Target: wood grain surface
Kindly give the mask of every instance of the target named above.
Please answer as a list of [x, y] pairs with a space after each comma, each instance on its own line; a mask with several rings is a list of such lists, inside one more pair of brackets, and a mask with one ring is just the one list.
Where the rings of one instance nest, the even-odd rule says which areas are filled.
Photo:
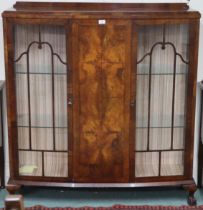
[[79, 104], [78, 114], [79, 118], [79, 124], [78, 128], [79, 138], [76, 146], [77, 153], [76, 157], [77, 167], [75, 171], [76, 180], [85, 180], [109, 181], [118, 180], [127, 181], [129, 172], [129, 160], [128, 141], [126, 137], [127, 133], [126, 127], [128, 115], [125, 110], [128, 98], [125, 93], [127, 88], [124, 83], [129, 82], [129, 70], [127, 62], [127, 57], [129, 44], [128, 40], [130, 35], [130, 27], [126, 27], [130, 24], [126, 21], [107, 21], [106, 25], [99, 25], [95, 20], [91, 23], [83, 21], [82, 24], [77, 24], [77, 41], [76, 45], [78, 49], [77, 55], [79, 59], [78, 63], [79, 85], [79, 96], [78, 100]]

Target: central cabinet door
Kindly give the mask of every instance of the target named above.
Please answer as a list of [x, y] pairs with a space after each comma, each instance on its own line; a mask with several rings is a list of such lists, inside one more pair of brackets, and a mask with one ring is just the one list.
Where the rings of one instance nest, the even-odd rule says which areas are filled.
[[73, 37], [74, 37], [72, 49], [74, 51], [73, 64], [73, 78], [74, 94], [73, 98], [74, 118], [74, 155], [74, 181], [83, 182], [129, 182], [129, 115], [130, 65], [130, 42], [131, 26], [128, 21], [110, 20], [94, 20], [90, 21], [85, 20], [73, 22]]

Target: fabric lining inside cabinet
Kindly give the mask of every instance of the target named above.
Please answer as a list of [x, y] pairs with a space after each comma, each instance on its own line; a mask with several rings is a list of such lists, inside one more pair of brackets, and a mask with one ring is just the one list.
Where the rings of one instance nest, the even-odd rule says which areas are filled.
[[66, 34], [65, 30], [62, 26], [42, 25], [26, 25], [20, 24], [15, 26], [15, 59], [16, 85], [18, 139], [19, 161], [19, 175], [28, 176], [68, 177], [68, 137], [67, 90], [67, 76], [66, 49]]
[[137, 70], [136, 93], [136, 113], [135, 158], [135, 177], [141, 177], [166, 176], [176, 176], [184, 174], [185, 125], [186, 101], [188, 65], [188, 24], [172, 25], [145, 26], [140, 26], [138, 32], [138, 49]]

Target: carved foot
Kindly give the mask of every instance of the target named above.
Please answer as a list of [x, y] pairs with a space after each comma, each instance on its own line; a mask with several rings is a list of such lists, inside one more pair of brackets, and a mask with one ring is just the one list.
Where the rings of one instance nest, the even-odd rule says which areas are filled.
[[192, 206], [196, 206], [197, 203], [195, 198], [194, 195], [189, 195], [187, 201], [188, 201], [188, 205]]
[[186, 185], [183, 186], [184, 189], [189, 192], [188, 199], [187, 198], [188, 204], [188, 205], [193, 206], [195, 206], [197, 203], [195, 198], [194, 195], [197, 189], [197, 187], [195, 183], [194, 184]]
[[7, 190], [9, 194], [14, 194], [18, 191], [20, 190], [21, 186], [22, 185], [9, 184], [7, 185], [6, 186], [6, 190]]

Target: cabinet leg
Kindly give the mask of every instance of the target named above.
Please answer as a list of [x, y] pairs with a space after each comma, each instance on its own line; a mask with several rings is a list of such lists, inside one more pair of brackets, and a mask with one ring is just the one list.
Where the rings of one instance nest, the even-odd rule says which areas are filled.
[[194, 184], [184, 185], [183, 187], [187, 192], [188, 190], [189, 195], [188, 196], [187, 202], [188, 200], [188, 205], [193, 206], [195, 206], [197, 203], [194, 195], [197, 189], [197, 187], [195, 183]]
[[20, 190], [21, 186], [22, 185], [8, 184], [6, 186], [6, 190], [7, 190], [9, 194], [14, 194], [18, 191]]

